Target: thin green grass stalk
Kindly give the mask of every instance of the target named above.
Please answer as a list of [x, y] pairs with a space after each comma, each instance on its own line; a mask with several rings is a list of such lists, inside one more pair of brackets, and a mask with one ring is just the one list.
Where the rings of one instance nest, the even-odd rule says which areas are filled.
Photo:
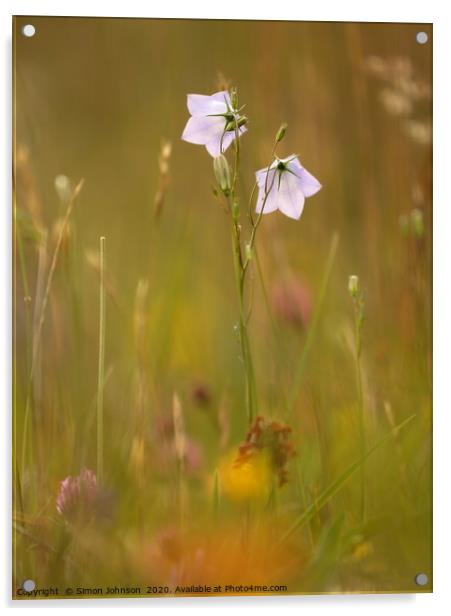
[[[67, 293], [70, 298], [70, 304], [72, 311], [75, 334], [73, 337], [74, 352], [78, 358], [82, 353], [83, 331], [82, 321], [81, 294], [80, 278], [78, 274], [77, 265], [79, 262], [79, 248], [77, 230], [75, 224], [72, 227], [72, 234], [69, 241], [68, 270], [68, 288]], [[77, 385], [82, 382], [81, 363], [75, 362]]]
[[97, 404], [97, 476], [100, 483], [103, 480], [104, 472], [104, 388], [105, 366], [105, 356], [106, 302], [105, 279], [105, 236], [100, 237], [100, 262], [99, 260], [100, 286], [99, 317], [99, 342], [98, 365]]
[[[268, 315], [275, 341], [280, 349], [281, 345], [281, 337], [279, 328], [274, 318], [269, 299], [268, 293], [264, 279], [259, 254], [255, 246], [254, 251], [256, 266], [260, 284], [262, 290], [265, 307]], [[283, 410], [286, 415], [288, 414], [288, 402], [285, 390], [282, 386], [280, 389], [282, 400]], [[279, 366], [281, 358], [283, 358], [283, 362], [287, 368], [288, 364], [286, 360], [286, 355], [282, 349], [278, 359], [277, 366]], [[283, 372], [279, 369], [279, 375]]]
[[35, 299], [35, 304], [33, 314], [32, 358], [32, 364], [29, 371], [33, 371], [32, 382], [30, 385], [30, 396], [32, 397], [34, 406], [34, 414], [38, 415], [38, 404], [40, 399], [42, 371], [42, 363], [39, 346], [39, 324], [42, 312], [46, 281], [48, 257], [48, 245], [49, 235], [46, 229], [42, 234], [42, 240], [38, 249], [38, 263], [36, 280]]
[[324, 272], [321, 284], [320, 292], [317, 305], [313, 316], [312, 323], [308, 331], [306, 340], [297, 365], [290, 393], [288, 399], [288, 417], [291, 417], [299, 392], [300, 387], [307, 363], [308, 357], [313, 344], [318, 327], [326, 294], [328, 287], [332, 269], [334, 264], [339, 241], [339, 236], [338, 232], [334, 232], [332, 238]]
[[[15, 191], [14, 192], [14, 232], [15, 244], [19, 257], [22, 282], [24, 296], [26, 337], [27, 344], [26, 363], [26, 370], [28, 373], [31, 353], [29, 344], [32, 330], [31, 323], [31, 312], [29, 286], [24, 253], [22, 232], [17, 220], [17, 209]], [[15, 456], [13, 462], [13, 469], [16, 480], [14, 483], [14, 515], [16, 515], [16, 502], [22, 515], [24, 514], [24, 509], [20, 473]], [[15, 260], [13, 277], [14, 291], [14, 323], [13, 327], [14, 335], [14, 339], [16, 339], [16, 319], [17, 295], [16, 272], [16, 260]], [[13, 381], [16, 385], [17, 380], [16, 371], [16, 350], [14, 350], [14, 364], [13, 371], [14, 377]], [[14, 402], [14, 417], [17, 408], [16, 399], [16, 394], [14, 393], [13, 404]], [[16, 434], [16, 430], [14, 425], [14, 434]], [[14, 258], [17, 252], [14, 251]], [[14, 437], [14, 447], [15, 445], [15, 435]]]
[[42, 331], [45, 320], [46, 310], [50, 294], [50, 292], [63, 239], [76, 199], [82, 188], [84, 181], [83, 179], [79, 181], [74, 190], [69, 201], [57, 241], [49, 271], [36, 328], [33, 343], [32, 356], [25, 409], [22, 445], [22, 475], [25, 468], [27, 445], [27, 433], [31, 403], [31, 392], [36, 366], [37, 359], [42, 335]]
[[[14, 235], [16, 239], [17, 252], [19, 257], [20, 268], [23, 288], [24, 297], [23, 297], [25, 308], [25, 321], [27, 345], [30, 339], [31, 330], [30, 297], [29, 285], [26, 265], [21, 227], [17, 220], [17, 215], [16, 205], [14, 202]], [[27, 346], [27, 370], [28, 372], [29, 354], [29, 350]]]
[[[88, 464], [89, 454], [89, 435], [91, 434], [97, 419], [97, 391], [95, 391], [89, 404], [89, 410], [87, 418], [84, 423], [83, 434], [79, 450], [79, 457], [82, 466], [86, 466]], [[106, 386], [114, 372], [113, 366], [109, 366], [105, 374], [103, 382], [103, 388], [105, 392]]]
[[[301, 500], [302, 507], [306, 507], [307, 500], [305, 492], [305, 485], [302, 471], [301, 466], [301, 461], [298, 457], [297, 463], [295, 465], [296, 470], [295, 474], [299, 496]], [[313, 548], [314, 544], [314, 534], [311, 522], [309, 519], [308, 533], [309, 541], [311, 547]]]
[[[356, 349], [355, 354], [355, 363], [358, 403], [358, 418], [359, 428], [360, 450], [362, 456], [366, 449], [365, 420], [365, 413], [363, 395], [363, 390], [361, 364], [361, 353], [362, 341], [361, 330], [362, 322], [359, 305], [354, 300], [354, 316], [355, 338]], [[365, 520], [366, 498], [365, 475], [365, 466], [363, 463], [360, 470], [361, 477], [360, 481], [361, 485], [360, 492], [360, 517], [362, 524]]]
[[[407, 472], [408, 466], [407, 468], [406, 457], [401, 442], [397, 435], [395, 435], [395, 452], [398, 459], [400, 475], [402, 479], [402, 493], [405, 509], [408, 510], [409, 505], [409, 501], [411, 502], [415, 500], [416, 496], [415, 491], [415, 486], [413, 486]], [[384, 412], [388, 422], [388, 425], [393, 428], [395, 425], [395, 420], [392, 411], [391, 405], [388, 401], [384, 401]]]
[[22, 453], [22, 473], [24, 476], [25, 470], [25, 463], [27, 452], [30, 460], [34, 460], [34, 443], [33, 439], [28, 440], [28, 426], [30, 419], [32, 403], [33, 398], [34, 409], [34, 414], [36, 414], [36, 401], [38, 397], [38, 388], [36, 385], [36, 374], [39, 355], [39, 341], [38, 336], [40, 316], [42, 312], [43, 301], [45, 285], [45, 276], [47, 264], [47, 258], [48, 254], [47, 250], [48, 232], [43, 230], [38, 250], [38, 260], [33, 318], [32, 353], [29, 381], [27, 388], [23, 433], [22, 440], [23, 444]]
[[[186, 230], [177, 237], [178, 250], [171, 262], [171, 276], [166, 276], [165, 288], [166, 298], [164, 306], [164, 310], [157, 310], [155, 324], [151, 326], [155, 329], [154, 342], [153, 346], [154, 352], [150, 355], [149, 360], [151, 364], [148, 374], [152, 389], [156, 390], [156, 383], [167, 365], [171, 347], [171, 342], [173, 334], [174, 321], [177, 308], [177, 302], [180, 301], [180, 296], [183, 292], [183, 285], [189, 261], [188, 255], [189, 247], [186, 241]], [[162, 267], [161, 261], [158, 266]]]
[[31, 373], [31, 378], [33, 374], [35, 359], [41, 338], [43, 325], [45, 320], [45, 314], [50, 294], [50, 291], [63, 239], [75, 201], [83, 185], [83, 180], [80, 181], [75, 188], [69, 201], [68, 205], [57, 241], [50, 268], [42, 303], [36, 336], [34, 343], [33, 354], [33, 359]]
[[297, 531], [310, 521], [343, 487], [368, 458], [373, 453], [390, 439], [397, 436], [400, 430], [406, 427], [417, 415], [411, 415], [393, 429], [366, 451], [362, 457], [360, 457], [355, 461], [334, 481], [309, 505], [292, 525], [282, 536], [280, 540], [280, 545], [287, 540]]

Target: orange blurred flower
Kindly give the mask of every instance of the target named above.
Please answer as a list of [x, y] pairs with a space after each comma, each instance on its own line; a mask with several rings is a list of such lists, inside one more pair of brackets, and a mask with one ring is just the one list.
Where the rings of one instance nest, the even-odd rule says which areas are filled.
[[258, 526], [252, 526], [246, 535], [240, 526], [228, 526], [215, 529], [209, 529], [201, 534], [192, 532], [184, 534], [175, 529], [165, 529], [145, 551], [138, 565], [142, 574], [158, 583], [169, 585], [222, 585], [225, 592], [224, 585], [255, 584], [260, 585], [287, 584], [293, 575], [298, 574], [306, 560], [306, 554], [293, 546], [278, 546], [273, 526], [260, 520]]

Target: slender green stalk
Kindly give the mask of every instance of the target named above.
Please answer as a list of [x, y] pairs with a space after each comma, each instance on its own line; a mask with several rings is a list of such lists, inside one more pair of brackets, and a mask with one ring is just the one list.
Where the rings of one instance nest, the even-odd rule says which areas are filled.
[[[263, 274], [259, 253], [255, 246], [254, 252], [256, 267], [262, 291], [264, 303], [269, 319], [275, 342], [279, 351], [279, 361], [277, 365], [279, 376], [278, 375], [279, 382], [282, 382], [282, 378], [283, 370], [280, 364], [283, 363], [286, 369], [290, 368], [286, 355], [286, 354], [282, 348], [280, 330], [275, 320], [271, 306]], [[288, 404], [285, 387], [281, 387], [280, 390], [284, 413], [288, 416]]]
[[[31, 364], [26, 398], [22, 441], [23, 445], [22, 452], [22, 474], [25, 474], [25, 466], [27, 454], [30, 461], [35, 461], [34, 454], [34, 439], [28, 439], [28, 427], [30, 422], [36, 414], [37, 400], [39, 397], [38, 392], [40, 388], [35, 381], [39, 380], [40, 372], [38, 368], [39, 361], [39, 347], [40, 337], [39, 328], [40, 316], [42, 312], [45, 284], [45, 277], [47, 266], [48, 233], [46, 230], [42, 232], [41, 241], [38, 248], [38, 257], [33, 316], [32, 351]], [[38, 378], [35, 377], [38, 371]]]
[[339, 234], [334, 231], [322, 280], [318, 301], [313, 317], [311, 325], [308, 331], [306, 340], [297, 365], [291, 389], [288, 400], [288, 415], [291, 416], [297, 398], [304, 373], [307, 364], [307, 360], [314, 341], [320, 319], [325, 298], [339, 242]]
[[271, 159], [267, 169], [262, 207], [256, 220], [254, 221], [251, 210], [251, 206], [257, 183], [254, 183], [251, 195], [248, 204], [248, 216], [252, 227], [250, 239], [245, 246], [244, 257], [241, 242], [241, 226], [239, 222], [239, 206], [237, 192], [237, 182], [239, 174], [240, 150], [239, 117], [236, 112], [235, 117], [234, 164], [230, 191], [226, 193], [229, 209], [232, 221], [232, 243], [234, 263], [235, 281], [239, 302], [239, 333], [242, 357], [244, 366], [246, 390], [246, 407], [249, 424], [251, 424], [256, 414], [257, 396], [254, 370], [247, 325], [251, 311], [251, 308], [246, 315], [245, 304], [245, 283], [247, 269], [252, 259], [257, 230], [261, 221], [269, 194], [274, 184], [276, 176], [275, 172], [270, 187], [268, 183], [269, 173], [275, 154], [277, 144], [283, 136], [279, 131], [274, 142]]
[[[298, 487], [298, 491], [302, 507], [305, 508], [307, 502], [305, 490], [305, 486], [301, 464], [299, 457], [295, 467], [296, 475], [295, 475]], [[310, 547], [314, 547], [314, 535], [312, 526], [312, 522], [313, 521], [309, 520], [308, 532]]]
[[[362, 313], [363, 307], [361, 298], [354, 298], [354, 319], [355, 341], [355, 364], [357, 391], [358, 414], [360, 445], [360, 451], [362, 456], [366, 448], [365, 421], [365, 415], [363, 394], [362, 373], [361, 369], [362, 325]], [[365, 466], [363, 462], [360, 471], [361, 488], [360, 491], [360, 519], [363, 524], [365, 520], [366, 499], [365, 488]]]
[[234, 262], [235, 280], [239, 303], [239, 334], [242, 358], [244, 366], [246, 394], [246, 408], [249, 425], [254, 420], [256, 413], [256, 389], [254, 369], [247, 327], [247, 318], [245, 312], [245, 269], [240, 238], [240, 232], [241, 228], [238, 219], [237, 181], [240, 158], [240, 141], [238, 128], [236, 130], [234, 168], [231, 190], [229, 200], [229, 204], [232, 216], [232, 241]]
[[76, 199], [82, 188], [84, 181], [82, 178], [77, 184], [69, 200], [55, 248], [47, 279], [33, 340], [31, 364], [25, 409], [23, 433], [22, 468], [22, 475], [25, 467], [27, 441], [27, 433], [31, 404], [31, 392], [40, 345], [43, 327], [45, 321], [46, 311], [53, 279], [55, 273], [62, 242]]
[[256, 391], [253, 365], [247, 327], [247, 319], [245, 314], [244, 295], [244, 279], [243, 262], [241, 250], [239, 226], [236, 221], [232, 221], [232, 237], [234, 261], [235, 280], [239, 302], [239, 336], [241, 349], [241, 353], [244, 366], [246, 393], [246, 407], [249, 424], [251, 424], [256, 414]]
[[[17, 213], [16, 204], [14, 204], [14, 228], [17, 250], [19, 258], [23, 289], [23, 298], [25, 309], [25, 318], [26, 336], [27, 344], [30, 339], [31, 328], [30, 301], [31, 300], [30, 295], [27, 271], [25, 259], [23, 240], [21, 226], [17, 219]], [[29, 359], [27, 349], [27, 363]]]
[[[275, 182], [276, 174], [274, 174], [273, 178], [269, 187], [268, 186], [268, 177], [271, 163], [268, 165], [265, 183], [265, 188], [261, 211], [259, 213], [255, 222], [252, 226], [251, 236], [248, 245], [248, 249], [249, 257], [247, 257], [244, 266], [244, 271], [246, 271], [251, 259], [254, 248], [256, 238], [256, 234], [264, 213], [264, 209], [270, 192], [273, 187]], [[275, 154], [275, 145], [272, 154], [273, 158]]]
[[100, 280], [99, 322], [99, 342], [98, 365], [97, 405], [97, 476], [100, 483], [103, 480], [104, 470], [104, 382], [105, 358], [105, 332], [106, 304], [105, 277], [105, 236], [100, 237], [100, 260], [99, 264]]
[[246, 315], [245, 304], [245, 282], [247, 269], [251, 260], [258, 228], [262, 218], [266, 202], [275, 180], [275, 173], [269, 188], [268, 181], [270, 166], [274, 157], [277, 141], [273, 146], [271, 162], [268, 166], [265, 185], [265, 192], [261, 211], [254, 223], [251, 212], [251, 203], [256, 187], [254, 183], [248, 207], [248, 214], [252, 227], [250, 240], [247, 244], [247, 249], [243, 259], [240, 234], [241, 229], [238, 219], [239, 211], [237, 197], [237, 182], [240, 157], [240, 144], [238, 127], [235, 132], [235, 155], [233, 177], [229, 204], [232, 215], [232, 236], [235, 272], [235, 279], [239, 302], [240, 311], [239, 326], [241, 349], [245, 371], [246, 389], [246, 405], [249, 424], [251, 424], [256, 414], [257, 396], [254, 369], [247, 327], [250, 311]]

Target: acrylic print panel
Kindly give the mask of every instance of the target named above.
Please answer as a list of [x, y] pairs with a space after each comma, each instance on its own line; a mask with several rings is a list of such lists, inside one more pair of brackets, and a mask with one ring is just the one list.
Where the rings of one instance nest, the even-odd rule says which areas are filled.
[[431, 86], [432, 26], [396, 24], [18, 17], [14, 19], [14, 531], [13, 596], [19, 599], [100, 597], [432, 591], [431, 529]]

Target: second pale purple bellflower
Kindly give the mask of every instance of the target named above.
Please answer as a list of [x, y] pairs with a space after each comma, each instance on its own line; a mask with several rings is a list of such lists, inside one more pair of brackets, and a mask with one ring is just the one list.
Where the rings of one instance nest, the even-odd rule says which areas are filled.
[[278, 209], [287, 216], [294, 219], [299, 219], [302, 213], [306, 197], [312, 196], [322, 188], [318, 180], [303, 167], [294, 154], [284, 159], [276, 158], [269, 168], [262, 169], [256, 172], [256, 180], [259, 191], [256, 206], [256, 212], [265, 214], [270, 213]]

